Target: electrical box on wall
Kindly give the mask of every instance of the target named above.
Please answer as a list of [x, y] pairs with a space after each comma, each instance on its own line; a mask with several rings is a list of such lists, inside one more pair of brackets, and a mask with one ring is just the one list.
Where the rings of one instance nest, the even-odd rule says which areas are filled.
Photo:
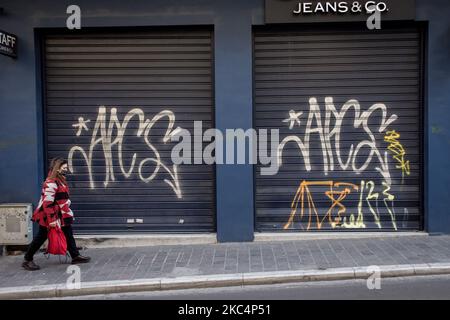
[[23, 204], [13, 203], [11, 204], [0, 204], [0, 245], [26, 245], [30, 243], [33, 237], [32, 224], [31, 218], [32, 214], [32, 204]]

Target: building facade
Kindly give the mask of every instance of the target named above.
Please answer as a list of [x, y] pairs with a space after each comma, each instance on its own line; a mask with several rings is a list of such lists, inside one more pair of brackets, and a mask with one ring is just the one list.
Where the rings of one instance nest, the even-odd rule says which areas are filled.
[[[14, 47], [14, 53], [0, 55], [0, 196], [0, 203], [22, 202], [36, 204], [51, 157], [62, 156], [69, 159], [72, 206], [77, 218], [75, 228], [77, 234], [216, 233], [218, 241], [252, 241], [256, 232], [425, 231], [431, 233], [450, 233], [449, 193], [450, 117], [450, 65], [450, 4], [447, 0], [353, 1], [315, 1], [307, 2], [272, 0], [223, 1], [219, 0], [145, 1], [77, 1], [82, 29], [68, 29], [68, 23], [77, 23], [77, 12], [70, 1], [19, 1], [1, 3], [0, 26], [5, 48]], [[174, 164], [171, 155], [176, 144], [171, 138], [182, 130], [194, 134], [199, 121], [203, 138], [208, 129], [215, 128], [224, 133], [229, 129], [256, 130], [259, 149], [277, 136], [277, 145], [254, 163], [206, 163], [202, 157], [211, 150], [211, 138], [200, 141], [201, 150], [194, 150], [191, 164]], [[372, 4], [379, 5], [381, 28], [370, 29], [366, 20], [375, 16], [365, 10]], [[278, 161], [276, 172], [265, 174], [269, 165], [266, 158]], [[270, 132], [265, 144], [261, 137], [262, 131]]]

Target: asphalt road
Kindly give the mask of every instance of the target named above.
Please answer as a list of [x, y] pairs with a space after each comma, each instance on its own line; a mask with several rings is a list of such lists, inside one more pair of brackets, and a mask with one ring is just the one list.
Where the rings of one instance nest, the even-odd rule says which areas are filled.
[[390, 299], [417, 299], [450, 300], [450, 275], [443, 276], [422, 276], [380, 279], [380, 289], [368, 289], [366, 280], [353, 280], [301, 283], [291, 284], [217, 288], [180, 290], [153, 292], [146, 292], [123, 294], [114, 294], [98, 296], [71, 297], [66, 299], [111, 300], [109, 299], [140, 300], [213, 300], [219, 299], [228, 300], [271, 300], [275, 299], [286, 300], [306, 300], [311, 299], [315, 300], [332, 299]]

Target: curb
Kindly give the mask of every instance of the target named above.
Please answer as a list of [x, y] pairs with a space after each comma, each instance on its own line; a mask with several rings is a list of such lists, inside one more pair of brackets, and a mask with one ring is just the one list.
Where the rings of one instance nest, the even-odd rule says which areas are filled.
[[[264, 272], [211, 275], [191, 276], [172, 278], [142, 279], [93, 282], [82, 283], [81, 288], [77, 289], [68, 289], [65, 284], [20, 287], [0, 288], [0, 299], [29, 299], [52, 298], [104, 294], [125, 293], [148, 291], [157, 291], [234, 286], [260, 285], [316, 281], [325, 281], [359, 279], [366, 279], [374, 273], [366, 267], [349, 267], [347, 268], [332, 268], [323, 270], [313, 269], [309, 270]], [[391, 277], [414, 276], [450, 274], [450, 263], [432, 263], [426, 264], [384, 265], [379, 267], [381, 277]]]
[[408, 232], [410, 231], [394, 232], [350, 232], [345, 232], [341, 233], [331, 232], [302, 233], [276, 233], [270, 232], [254, 233], [254, 242], [263, 242], [286, 241], [318, 240], [328, 239], [326, 240], [343, 239], [370, 239], [391, 238], [414, 237], [427, 237], [431, 236], [426, 232], [420, 231], [416, 231]]
[[76, 241], [79, 246], [92, 249], [103, 248], [132, 247], [148, 246], [171, 245], [188, 245], [217, 244], [216, 233], [209, 233], [207, 234], [194, 234], [190, 235], [178, 234], [171, 235], [163, 234], [150, 234], [122, 235], [79, 235], [75, 236]]

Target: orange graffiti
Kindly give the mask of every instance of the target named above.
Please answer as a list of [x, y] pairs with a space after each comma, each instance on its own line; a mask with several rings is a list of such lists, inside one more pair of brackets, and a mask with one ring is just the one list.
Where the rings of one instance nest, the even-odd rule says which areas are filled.
[[[308, 231], [311, 227], [313, 216], [315, 217], [315, 222], [318, 229], [320, 229], [327, 218], [329, 223], [333, 228], [339, 225], [343, 222], [343, 217], [346, 211], [346, 207], [341, 202], [353, 191], [351, 190], [358, 191], [359, 190], [358, 186], [351, 183], [327, 181], [302, 181], [296, 193], [291, 205], [291, 212], [288, 220], [284, 227], [285, 230], [290, 227], [293, 222], [300, 202], [300, 220], [305, 215], [305, 196], [306, 194], [308, 209], [308, 222], [307, 229]], [[332, 204], [322, 219], [320, 218], [309, 187], [312, 186], [324, 186], [330, 188], [323, 193], [332, 201]], [[332, 213], [334, 208], [338, 207], [337, 216], [333, 218]], [[335, 190], [335, 188], [339, 189], [341, 190]]]

